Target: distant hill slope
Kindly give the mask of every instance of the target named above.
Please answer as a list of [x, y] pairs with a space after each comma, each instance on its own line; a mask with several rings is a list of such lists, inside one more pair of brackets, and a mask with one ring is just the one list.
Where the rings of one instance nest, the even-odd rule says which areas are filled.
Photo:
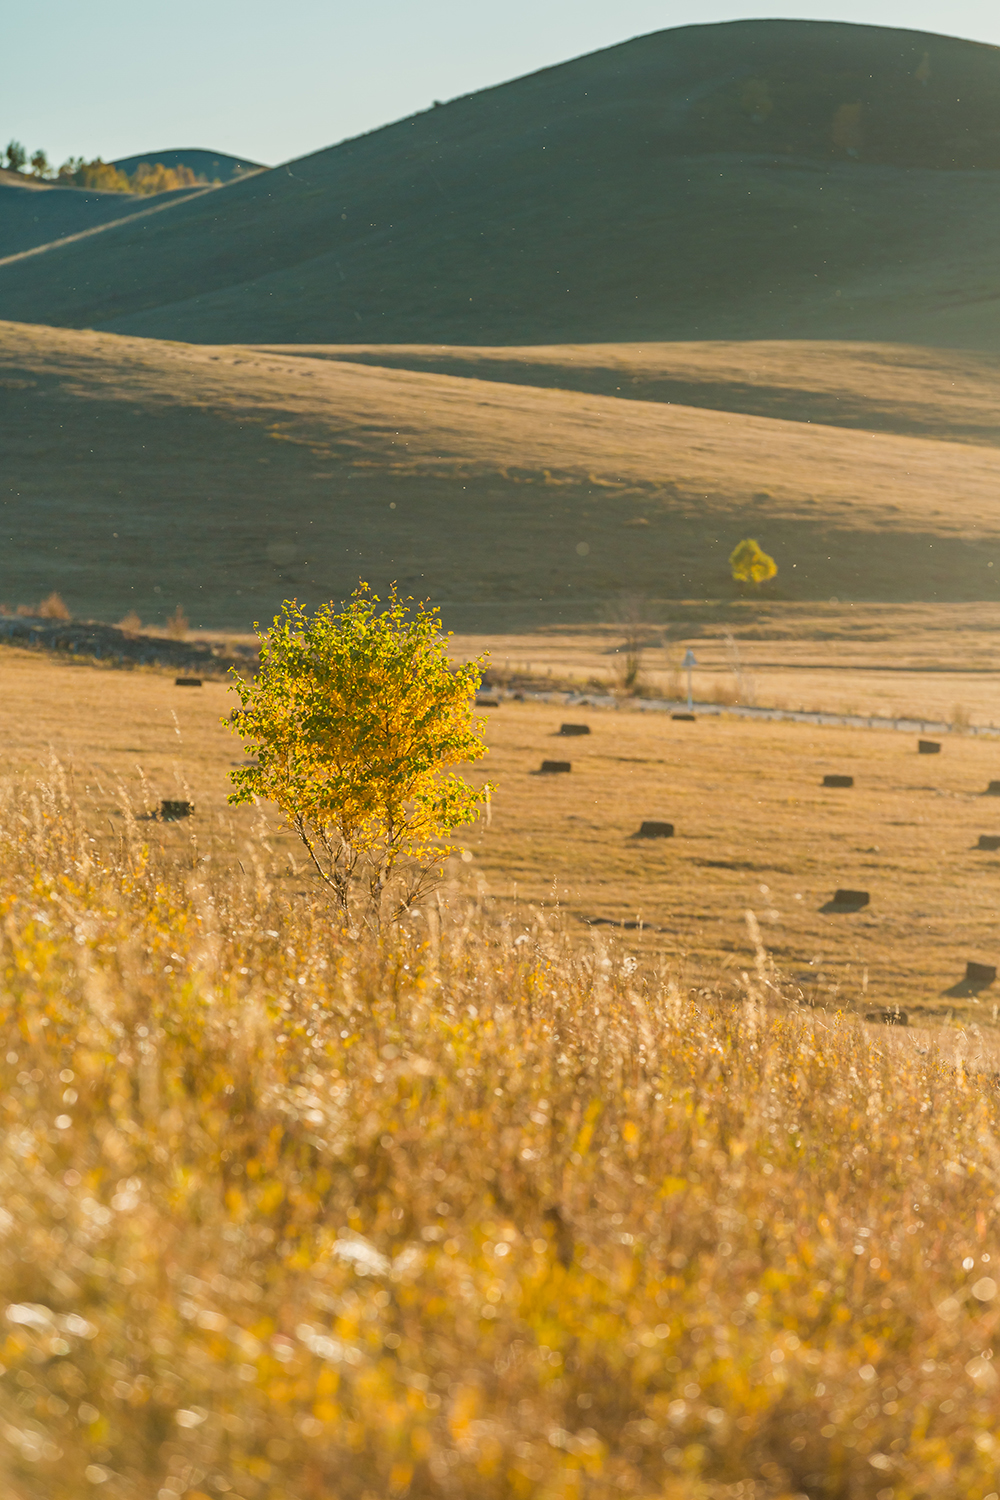
[[223, 197], [182, 202], [145, 224], [111, 226], [93, 238], [0, 268], [0, 317], [207, 342], [436, 342], [481, 345], [659, 340], [840, 338], [1000, 349], [1000, 191], [1000, 50], [930, 34], [828, 23], [761, 21], [690, 27], [657, 33], [465, 98], [271, 171], [226, 185]]
[[170, 168], [187, 167], [200, 177], [204, 177], [208, 182], [225, 182], [249, 172], [265, 170], [263, 164], [221, 153], [192, 148], [188, 149], [171, 149], [140, 154], [116, 160], [112, 164], [128, 175], [132, 175], [140, 163], [161, 164]]
[[80, 234], [89, 233], [153, 208], [158, 208], [205, 189], [184, 188], [163, 193], [145, 195], [88, 189], [41, 180], [7, 170], [0, 170], [0, 258], [23, 254]]
[[151, 207], [190, 194], [190, 190], [142, 197], [128, 193], [102, 192], [27, 180], [17, 181], [17, 174], [3, 171], [0, 175], [0, 257], [11, 256], [122, 220]]
[[[238, 347], [205, 347], [10, 323], [0, 325], [0, 491], [5, 529], [0, 561], [0, 601], [27, 602], [58, 588], [76, 613], [115, 621], [130, 605], [159, 620], [180, 600], [196, 623], [232, 628], [267, 619], [283, 598], [295, 595], [309, 605], [346, 595], [361, 577], [446, 604], [449, 626], [482, 630], [610, 618], [624, 589], [658, 600], [732, 597], [726, 558], [740, 537], [754, 535], [778, 560], [781, 593], [796, 600], [992, 601], [1000, 598], [1000, 437], [985, 425], [1000, 403], [1000, 361], [920, 350], [891, 371], [891, 352], [848, 346], [687, 347], [684, 351], [604, 351], [604, 369], [615, 359], [620, 379], [687, 378], [690, 402], [670, 404], [552, 386], [553, 372], [578, 365], [580, 350], [544, 350], [545, 387]], [[757, 413], [696, 406], [700, 386], [715, 400], [727, 382], [745, 407], [756, 389]], [[835, 392], [858, 425], [833, 427], [810, 419]], [[872, 432], [863, 422], [866, 398], [903, 431]], [[963, 443], [940, 440], [950, 423], [965, 435]]]

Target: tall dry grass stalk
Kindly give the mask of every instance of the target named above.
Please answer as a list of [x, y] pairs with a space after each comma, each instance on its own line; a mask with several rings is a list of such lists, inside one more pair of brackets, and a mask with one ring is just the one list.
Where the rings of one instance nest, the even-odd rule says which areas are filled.
[[37, 617], [50, 619], [67, 621], [71, 619], [71, 613], [61, 596], [58, 592], [53, 591], [41, 601], [37, 608]]
[[0, 1490], [16, 1500], [230, 1496], [250, 1500], [328, 1500], [666, 1497], [689, 1500], [806, 1496], [819, 1500], [985, 1497], [997, 1487], [999, 1122], [994, 1084], [933, 1053], [896, 1052], [850, 1019], [793, 1009], [762, 945], [734, 1000], [687, 993], [601, 943], [577, 952], [555, 924], [491, 921], [472, 906], [435, 907], [381, 941], [343, 939], [321, 905], [291, 903], [272, 885], [263, 848], [215, 874], [196, 851], [183, 869], [154, 859], [125, 808], [117, 853], [100, 856], [59, 779], [0, 808], [3, 1007], [0, 1167]]
[[169, 637], [179, 640], [186, 640], [190, 627], [190, 621], [179, 603], [172, 614], [166, 620], [166, 632]]

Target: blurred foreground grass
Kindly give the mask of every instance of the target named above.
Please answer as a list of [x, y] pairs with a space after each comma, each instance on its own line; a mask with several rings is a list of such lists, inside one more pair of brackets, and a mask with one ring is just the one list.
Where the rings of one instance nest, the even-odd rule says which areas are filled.
[[599, 1499], [623, 1495], [674, 1500], [995, 1498], [1000, 1452], [1000, 1397], [992, 1357], [998, 1312], [1000, 1125], [994, 1082], [843, 1018], [790, 1007], [763, 952], [735, 1004], [705, 991], [693, 1000], [601, 939], [574, 951], [556, 926], [493, 923], [470, 906], [430, 911], [379, 944], [341, 938], [325, 908], [279, 896], [247, 856], [230, 877], [153, 859], [129, 818], [116, 856], [98, 852], [58, 779], [0, 812], [0, 903], [3, 977], [0, 1178], [0, 1490], [11, 1500], [228, 1496], [250, 1500]]

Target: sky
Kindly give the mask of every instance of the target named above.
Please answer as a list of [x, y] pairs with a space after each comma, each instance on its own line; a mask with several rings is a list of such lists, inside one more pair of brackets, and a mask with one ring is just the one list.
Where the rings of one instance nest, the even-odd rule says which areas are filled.
[[29, 23], [0, 52], [0, 146], [15, 137], [31, 151], [42, 146], [55, 164], [72, 155], [109, 159], [171, 148], [200, 147], [275, 165], [444, 101], [652, 31], [675, 26], [767, 16], [855, 22], [936, 31], [1000, 45], [1000, 9], [995, 0], [800, 0], [793, 4], [706, 0], [501, 0], [320, 0], [172, 0], [169, 6], [134, 0], [32, 0]]

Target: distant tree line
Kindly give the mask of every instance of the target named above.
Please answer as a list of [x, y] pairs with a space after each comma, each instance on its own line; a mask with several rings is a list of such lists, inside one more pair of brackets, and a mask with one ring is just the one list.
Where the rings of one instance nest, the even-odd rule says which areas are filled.
[[160, 163], [140, 162], [131, 176], [99, 157], [87, 162], [83, 157], [70, 157], [57, 169], [51, 165], [44, 150], [38, 149], [29, 156], [24, 146], [18, 140], [11, 140], [5, 150], [5, 164], [8, 170], [40, 180], [95, 190], [151, 195], [187, 187], [208, 185], [209, 178], [197, 175], [187, 166], [168, 167]]

